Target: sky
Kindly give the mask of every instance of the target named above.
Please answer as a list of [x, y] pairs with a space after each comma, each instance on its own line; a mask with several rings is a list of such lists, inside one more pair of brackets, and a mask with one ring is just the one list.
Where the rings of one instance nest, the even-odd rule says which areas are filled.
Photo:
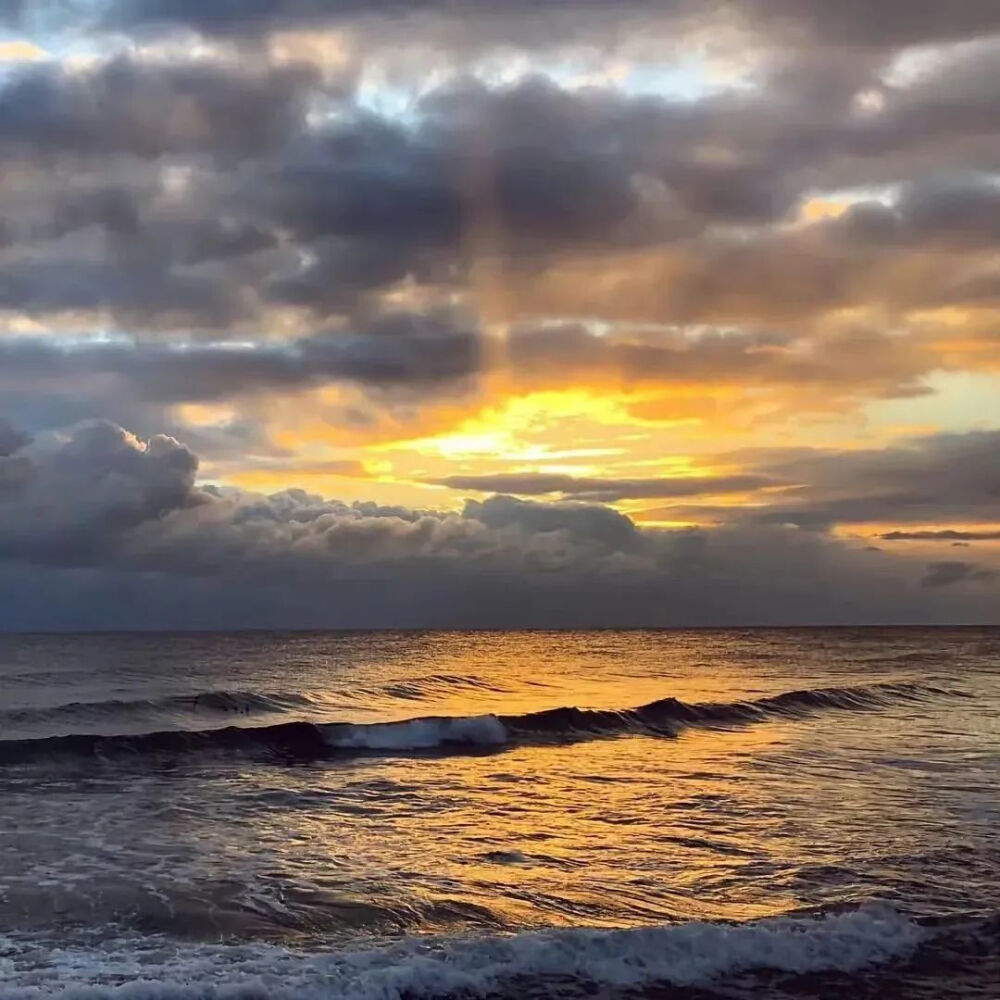
[[726, 0], [0, 0], [0, 629], [696, 626], [765, 624], [1000, 623], [1000, 6], [993, 0]]

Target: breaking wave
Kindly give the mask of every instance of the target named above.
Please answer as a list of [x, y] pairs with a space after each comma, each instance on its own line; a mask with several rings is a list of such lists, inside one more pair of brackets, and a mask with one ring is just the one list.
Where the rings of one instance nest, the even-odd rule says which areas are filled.
[[106, 942], [101, 948], [61, 947], [40, 957], [37, 947], [0, 936], [0, 1000], [41, 1000], [47, 998], [102, 1000], [283, 1000], [339, 997], [346, 1000], [582, 994], [663, 985], [694, 987], [738, 974], [772, 971], [795, 974], [850, 973], [909, 956], [931, 933], [889, 907], [873, 905], [849, 912], [806, 918], [779, 917], [737, 925], [698, 922], [617, 930], [562, 929], [486, 938], [411, 938], [367, 951], [303, 952], [270, 945], [178, 945], [157, 937]]
[[[673, 737], [686, 728], [732, 727], [779, 719], [796, 720], [827, 710], [872, 711], [903, 701], [920, 701], [939, 696], [959, 696], [960, 692], [914, 683], [888, 683], [863, 686], [799, 690], [750, 701], [693, 703], [667, 698], [628, 710], [599, 710], [564, 707], [519, 715], [487, 715], [463, 717], [429, 717], [370, 724], [291, 722], [255, 727], [230, 726], [218, 729], [161, 731], [131, 735], [78, 734], [37, 739], [0, 740], [0, 764], [51, 756], [113, 757], [126, 755], [186, 753], [217, 750], [314, 758], [349, 752], [473, 751], [477, 749], [559, 742], [567, 743], [626, 735]], [[271, 696], [258, 696], [268, 711], [280, 710]]]

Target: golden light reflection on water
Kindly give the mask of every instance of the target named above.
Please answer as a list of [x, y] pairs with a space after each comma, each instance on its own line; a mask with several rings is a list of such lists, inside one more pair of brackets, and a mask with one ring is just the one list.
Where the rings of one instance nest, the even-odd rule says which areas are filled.
[[[739, 801], [734, 795], [738, 761], [781, 745], [781, 727], [687, 734], [676, 741], [633, 738], [567, 746], [535, 746], [497, 754], [366, 761], [351, 784], [352, 798], [371, 792], [370, 800], [348, 816], [324, 809], [295, 814], [292, 830], [285, 814], [256, 817], [254, 839], [279, 844], [298, 882], [343, 869], [379, 873], [378, 884], [341, 885], [337, 903], [360, 898], [389, 910], [417, 906], [422, 928], [445, 930], [460, 922], [510, 927], [590, 925], [607, 926], [689, 917], [744, 919], [791, 910], [802, 903], [793, 893], [744, 882], [743, 873], [780, 838], [780, 822], [766, 809], [744, 812], [738, 825], [729, 826], [726, 817]], [[312, 796], [343, 796], [342, 771], [284, 775], [286, 791], [304, 791], [302, 779]], [[406, 902], [394, 897], [405, 886]]]
[[[891, 764], [902, 740], [912, 747], [924, 708], [897, 711], [834, 713], [796, 721], [774, 718], [743, 726], [682, 729], [674, 739], [627, 736], [449, 754], [381, 756], [273, 775], [289, 794], [311, 796], [312, 807], [295, 812], [290, 830], [287, 811], [253, 816], [254, 838], [272, 844], [297, 884], [317, 878], [339, 900], [359, 901], [426, 929], [568, 925], [614, 926], [675, 919], [751, 919], [844, 898], [895, 892], [895, 857], [917, 856], [944, 821], [945, 806], [923, 772]], [[499, 710], [511, 716], [567, 704], [602, 708], [635, 706], [669, 694], [686, 702], [737, 702], [802, 687], [872, 682], [881, 676], [870, 664], [831, 662], [827, 648], [799, 649], [793, 663], [783, 655], [797, 640], [773, 636], [765, 649], [752, 637], [728, 658], [729, 669], [703, 669], [719, 641], [707, 636], [672, 636], [670, 653], [644, 637], [577, 637], [540, 633], [467, 637], [440, 647], [435, 635], [407, 639], [419, 663], [426, 659], [443, 675], [480, 678], [494, 689], [427, 691], [417, 707], [386, 701], [377, 712], [383, 718], [433, 714], [463, 716]], [[963, 732], [976, 732], [975, 717], [962, 718]]]
[[[117, 772], [88, 764], [78, 780], [23, 810], [9, 797], [4, 805], [22, 817], [16, 850], [33, 861], [5, 874], [9, 891], [0, 909], [38, 907], [38, 871], [64, 888], [44, 905], [63, 913], [120, 918], [123, 905], [156, 927], [193, 936], [250, 935], [324, 942], [375, 934], [578, 925], [618, 926], [697, 918], [743, 919], [874, 898], [911, 901], [933, 913], [962, 905], [971, 891], [989, 897], [991, 870], [983, 852], [1000, 818], [995, 792], [1000, 730], [997, 642], [962, 632], [932, 655], [920, 633], [778, 630], [773, 632], [607, 633], [398, 633], [221, 638], [207, 675], [231, 689], [309, 693], [296, 718], [358, 726], [431, 716], [518, 716], [568, 706], [626, 710], [664, 698], [728, 705], [827, 688], [865, 689], [883, 682], [928, 684], [937, 695], [842, 708], [821, 707], [792, 713], [751, 713], [741, 722], [683, 724], [683, 711], [656, 736], [620, 729], [602, 736], [565, 726], [508, 728], [506, 745], [360, 750], [288, 760], [281, 756], [185, 756], [161, 770], [140, 770], [111, 808], [94, 811], [89, 795], [115, 795]], [[193, 639], [158, 639], [141, 679], [144, 691], [152, 674], [205, 690], [205, 678], [189, 675]], [[85, 842], [64, 821], [68, 814], [89, 816]], [[289, 721], [286, 714], [239, 720], [250, 727]]]

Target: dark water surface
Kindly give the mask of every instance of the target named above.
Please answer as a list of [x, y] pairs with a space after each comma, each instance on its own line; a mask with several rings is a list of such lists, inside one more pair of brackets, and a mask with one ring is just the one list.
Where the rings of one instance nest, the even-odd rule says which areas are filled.
[[1000, 630], [966, 628], [530, 633], [373, 633], [0, 636], [0, 997], [382, 997], [460, 995], [837, 996], [1000, 997]]

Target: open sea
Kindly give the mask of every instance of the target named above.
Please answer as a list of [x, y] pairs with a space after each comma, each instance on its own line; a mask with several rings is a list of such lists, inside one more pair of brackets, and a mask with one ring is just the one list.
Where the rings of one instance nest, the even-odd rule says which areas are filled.
[[0, 999], [7, 1000], [254, 998], [709, 997], [1000, 998], [1000, 629], [876, 628], [688, 631], [0, 635]]

